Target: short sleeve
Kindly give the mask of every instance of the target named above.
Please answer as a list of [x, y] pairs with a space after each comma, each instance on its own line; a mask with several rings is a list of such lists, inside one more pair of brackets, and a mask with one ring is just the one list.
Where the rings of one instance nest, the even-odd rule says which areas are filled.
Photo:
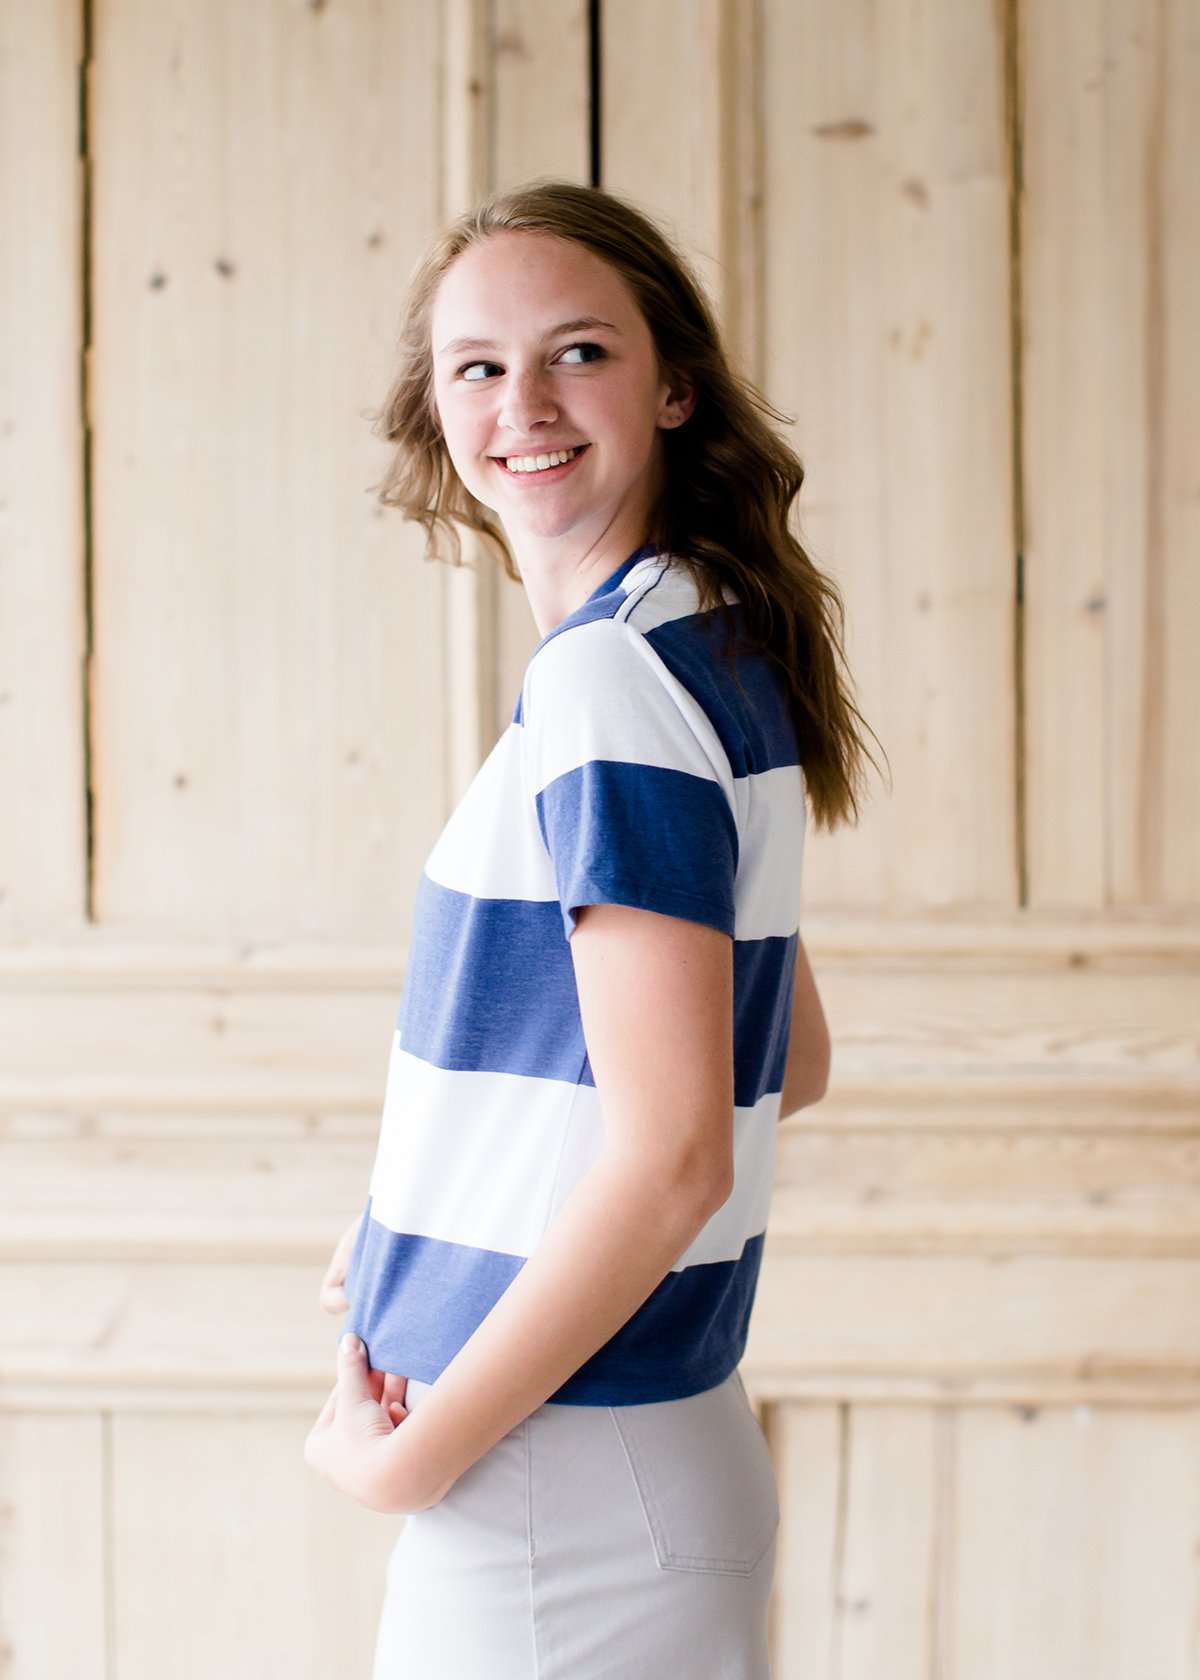
[[598, 619], [548, 637], [528, 665], [522, 703], [522, 754], [525, 783], [553, 869], [566, 937], [571, 938], [578, 908], [592, 903], [619, 903], [704, 923], [733, 936], [739, 843], [731, 765], [717, 733], [702, 707], [637, 630], [620, 620]]

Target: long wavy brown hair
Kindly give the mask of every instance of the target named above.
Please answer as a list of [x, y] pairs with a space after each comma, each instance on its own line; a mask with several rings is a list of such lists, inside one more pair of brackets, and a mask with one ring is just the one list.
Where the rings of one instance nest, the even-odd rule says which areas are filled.
[[[598, 188], [542, 176], [514, 189], [493, 194], [449, 223], [413, 269], [402, 309], [396, 373], [381, 410], [368, 413], [374, 435], [395, 446], [377, 500], [425, 527], [427, 558], [463, 565], [460, 531], [471, 529], [496, 551], [509, 579], [521, 579], [499, 520], [462, 484], [445, 447], [435, 403], [431, 329], [432, 307], [442, 277], [461, 252], [499, 231], [535, 231], [578, 242], [620, 273], [648, 322], [663, 382], [682, 376], [696, 391], [695, 405], [685, 424], [661, 432], [664, 455], [663, 490], [647, 527], [646, 541], [686, 565], [697, 583], [700, 611], [722, 620], [723, 586], [731, 588], [742, 604], [743, 651], [758, 650], [779, 663], [786, 672], [813, 821], [828, 830], [857, 817], [867, 751], [858, 724], [878, 739], [853, 702], [845, 670], [843, 601], [835, 583], [818, 569], [789, 527], [789, 514], [805, 480], [802, 462], [770, 422], [794, 423], [730, 365], [707, 295], [688, 261], [647, 215], [627, 199]], [[735, 662], [737, 648], [727, 639], [726, 651]]]

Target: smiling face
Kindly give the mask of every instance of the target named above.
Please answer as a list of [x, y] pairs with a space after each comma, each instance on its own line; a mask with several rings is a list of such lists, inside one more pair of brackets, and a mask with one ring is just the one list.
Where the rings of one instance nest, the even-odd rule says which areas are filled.
[[[440, 280], [431, 318], [435, 402], [449, 458], [470, 493], [499, 517], [524, 573], [598, 581], [641, 545], [661, 473], [661, 427], [677, 425], [691, 411], [691, 399], [672, 400], [670, 387], [660, 380], [652, 336], [638, 305], [618, 272], [582, 245], [546, 233], [502, 231], [465, 250]], [[511, 457], [530, 457], [586, 445], [571, 462], [544, 472], [516, 472], [504, 462]]]

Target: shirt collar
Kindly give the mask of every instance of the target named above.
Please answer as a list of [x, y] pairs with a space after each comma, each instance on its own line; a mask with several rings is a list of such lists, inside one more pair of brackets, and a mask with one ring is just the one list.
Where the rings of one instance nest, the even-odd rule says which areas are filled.
[[630, 570], [639, 562], [654, 555], [658, 552], [654, 545], [648, 543], [638, 548], [599, 584], [588, 597], [586, 604], [611, 591], [620, 584]]

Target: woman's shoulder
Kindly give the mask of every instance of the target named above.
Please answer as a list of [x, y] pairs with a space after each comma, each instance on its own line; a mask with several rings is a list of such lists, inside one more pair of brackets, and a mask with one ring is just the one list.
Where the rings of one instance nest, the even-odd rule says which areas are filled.
[[724, 710], [722, 695], [727, 682], [726, 668], [718, 657], [722, 640], [718, 620], [737, 612], [737, 597], [727, 587], [722, 590], [725, 606], [704, 610], [699, 582], [688, 564], [674, 555], [658, 554], [640, 562], [627, 575], [624, 588], [589, 602], [541, 640], [527, 664], [523, 689], [522, 721], [562, 708], [573, 710], [614, 703], [626, 709], [658, 697], [653, 691], [665, 689], [676, 708], [684, 700], [709, 712]]
[[716, 590], [718, 600], [729, 606], [737, 605], [739, 598], [730, 585], [707, 573], [702, 561], [672, 553], [661, 553], [639, 564], [630, 575], [622, 611], [627, 620], [646, 630], [659, 624], [700, 614], [703, 608], [702, 579], [707, 580], [709, 597]]

